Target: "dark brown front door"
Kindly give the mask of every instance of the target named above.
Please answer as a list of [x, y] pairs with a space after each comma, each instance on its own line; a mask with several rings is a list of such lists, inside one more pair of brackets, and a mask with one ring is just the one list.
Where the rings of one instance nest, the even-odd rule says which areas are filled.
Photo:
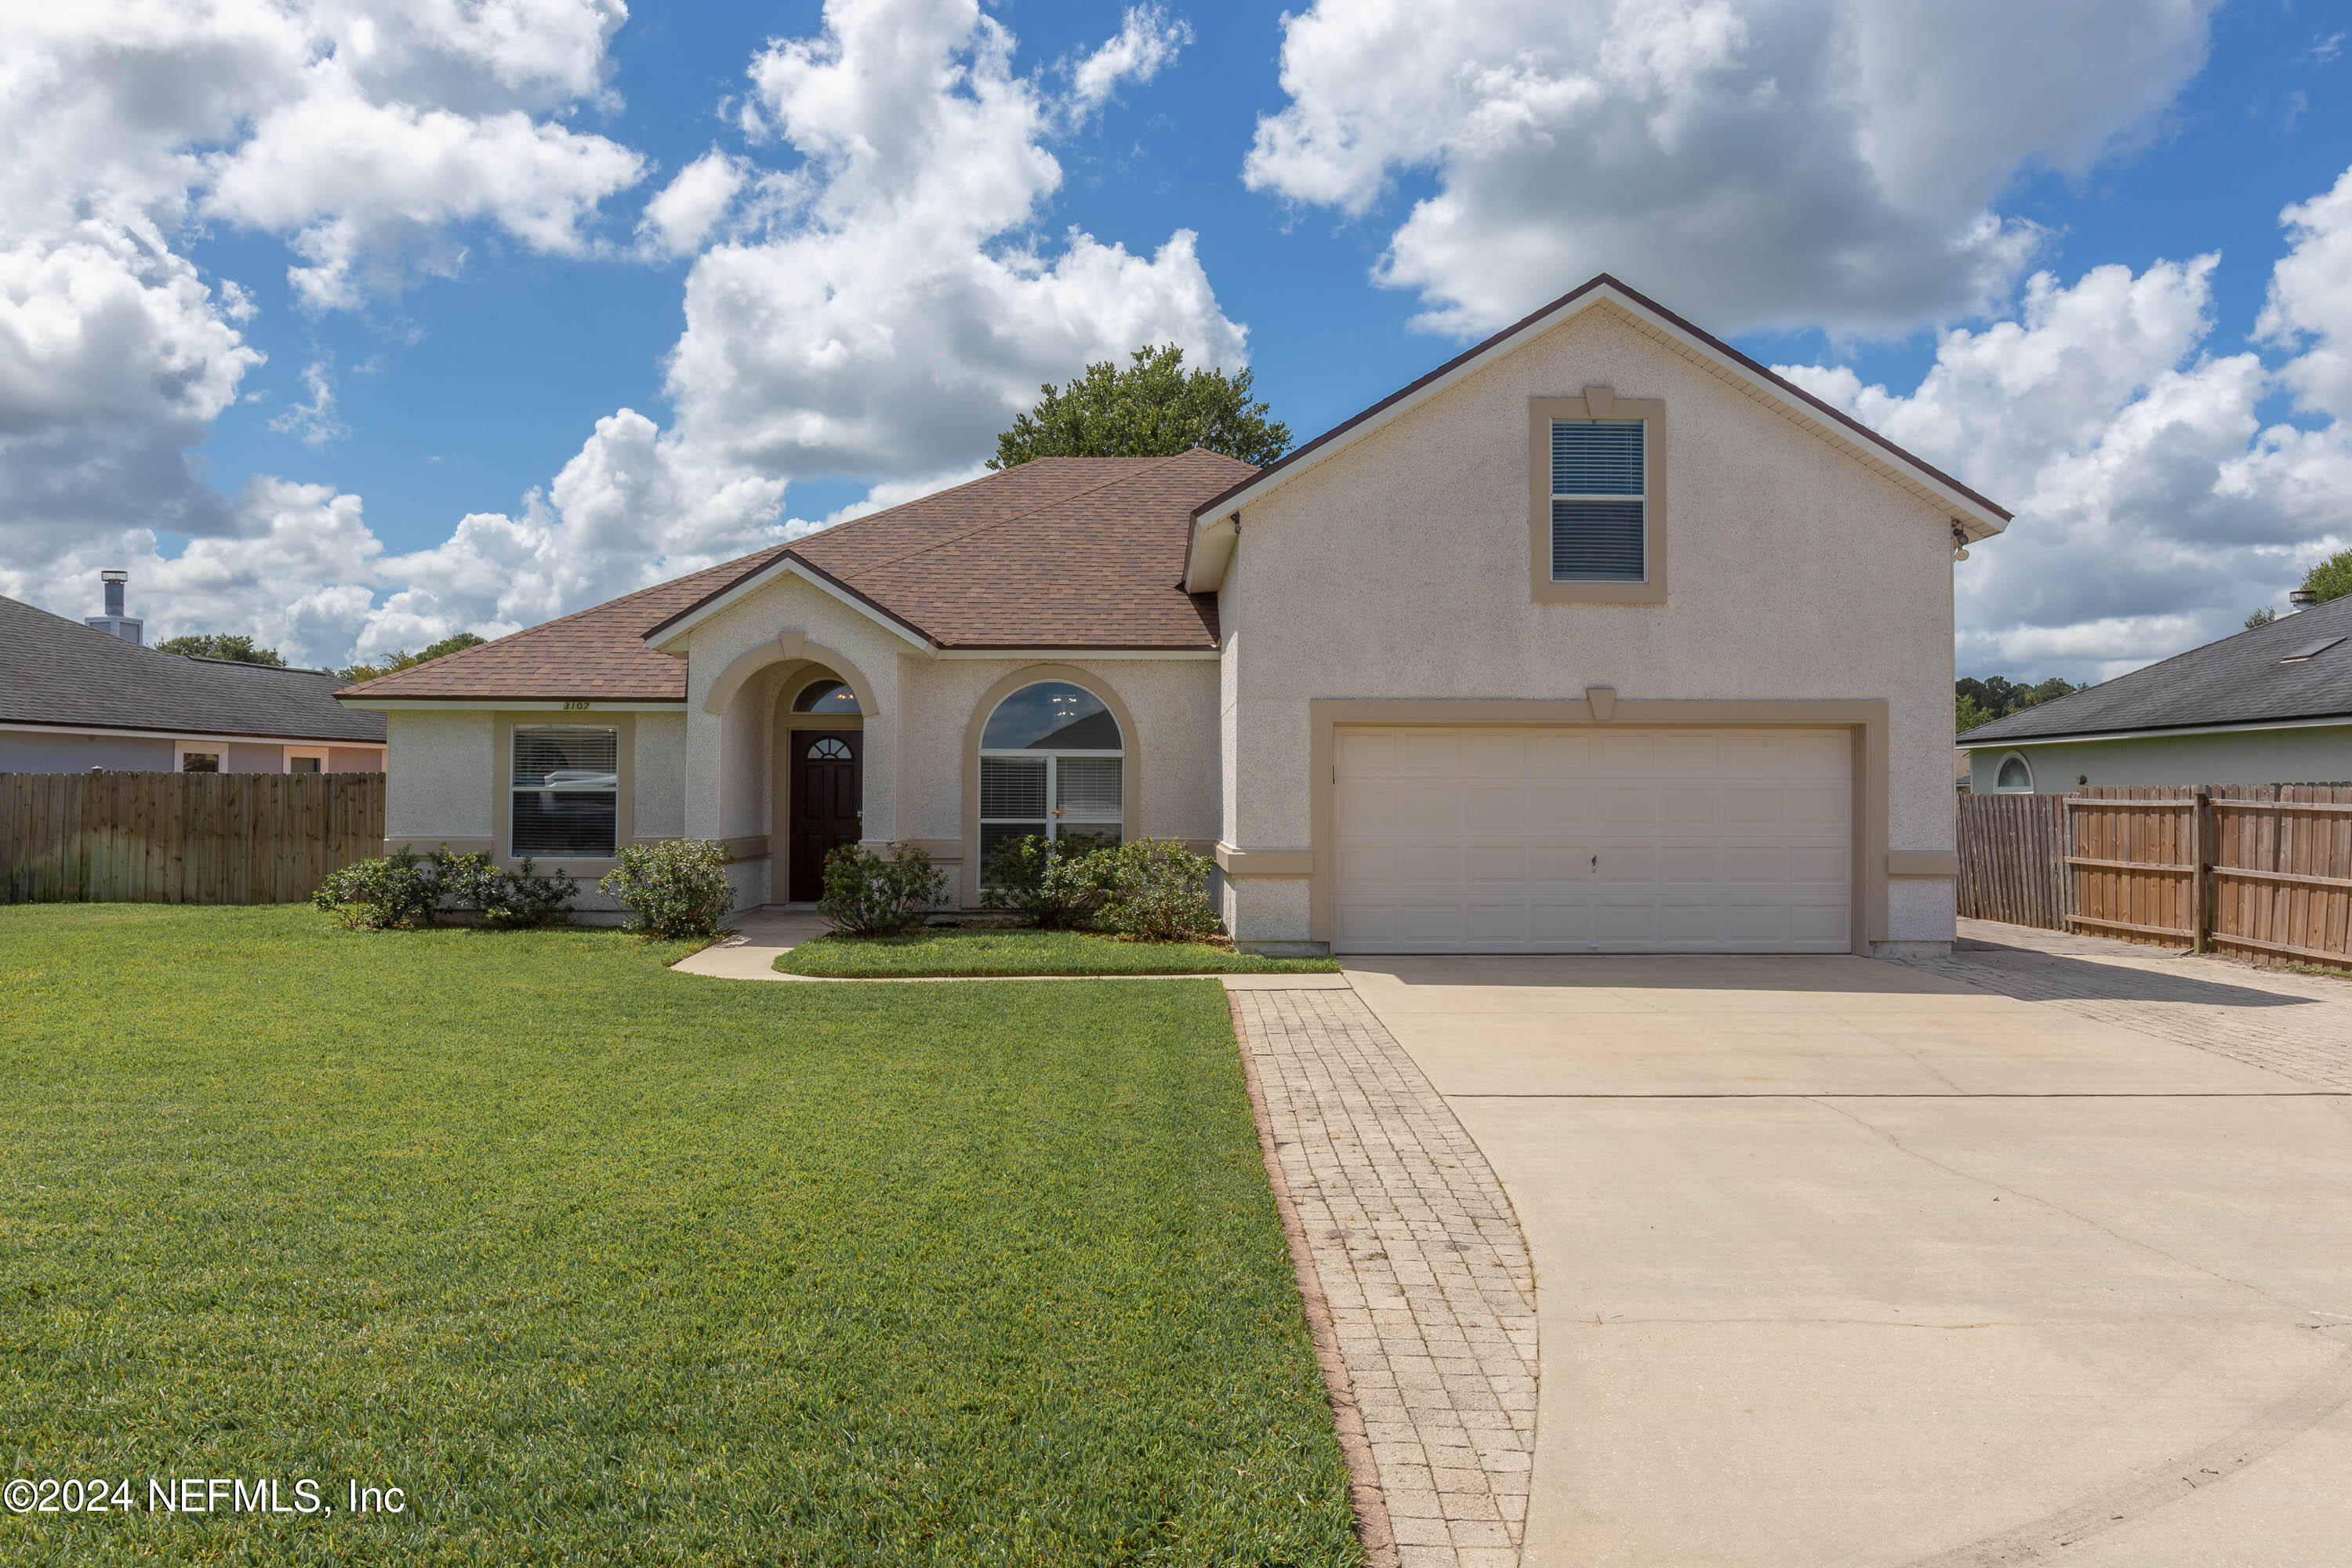
[[822, 895], [824, 862], [836, 847], [860, 841], [861, 780], [858, 750], [862, 737], [856, 731], [800, 731], [793, 734], [789, 899], [794, 902], [814, 902]]

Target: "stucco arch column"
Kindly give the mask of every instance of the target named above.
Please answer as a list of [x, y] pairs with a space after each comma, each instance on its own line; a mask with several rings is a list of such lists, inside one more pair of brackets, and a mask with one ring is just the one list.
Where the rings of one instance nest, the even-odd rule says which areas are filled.
[[864, 787], [866, 818], [887, 834], [892, 816], [894, 754], [887, 724], [872, 723], [874, 716], [892, 713], [898, 705], [895, 682], [880, 687], [853, 658], [795, 629], [743, 649], [710, 676], [689, 669], [687, 833], [694, 837], [730, 839], [772, 836], [778, 826], [771, 820], [776, 734], [775, 708], [782, 687], [795, 671], [824, 667], [849, 684], [867, 717]]

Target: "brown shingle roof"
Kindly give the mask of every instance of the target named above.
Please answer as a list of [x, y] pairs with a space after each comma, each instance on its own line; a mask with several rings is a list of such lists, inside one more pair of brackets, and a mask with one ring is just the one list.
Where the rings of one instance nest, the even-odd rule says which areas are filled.
[[945, 647], [1208, 648], [1218, 646], [1213, 596], [1187, 595], [1180, 586], [1193, 507], [1254, 471], [1250, 465], [1199, 447], [1172, 457], [1148, 458], [1043, 458], [1023, 465], [363, 684], [346, 690], [375, 699], [685, 700], [686, 662], [654, 651], [648, 637], [788, 555]]

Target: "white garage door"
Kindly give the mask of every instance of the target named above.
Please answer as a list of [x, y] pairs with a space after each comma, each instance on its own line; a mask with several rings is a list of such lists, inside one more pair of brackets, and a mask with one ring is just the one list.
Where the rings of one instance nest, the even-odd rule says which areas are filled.
[[1850, 742], [1846, 731], [1423, 727], [1343, 727], [1335, 732], [1334, 949], [1342, 952], [1846, 952], [1850, 942], [1852, 795]]

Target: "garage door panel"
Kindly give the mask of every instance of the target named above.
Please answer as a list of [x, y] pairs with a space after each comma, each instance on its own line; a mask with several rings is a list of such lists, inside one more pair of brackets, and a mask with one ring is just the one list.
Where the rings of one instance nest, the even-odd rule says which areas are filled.
[[1465, 826], [1473, 834], [1521, 834], [1528, 827], [1528, 788], [1523, 784], [1475, 784], [1465, 789]]
[[1846, 731], [1661, 731], [1427, 727], [1342, 728], [1335, 737], [1334, 943], [1348, 951], [1845, 951], [1850, 934], [1852, 745]]

